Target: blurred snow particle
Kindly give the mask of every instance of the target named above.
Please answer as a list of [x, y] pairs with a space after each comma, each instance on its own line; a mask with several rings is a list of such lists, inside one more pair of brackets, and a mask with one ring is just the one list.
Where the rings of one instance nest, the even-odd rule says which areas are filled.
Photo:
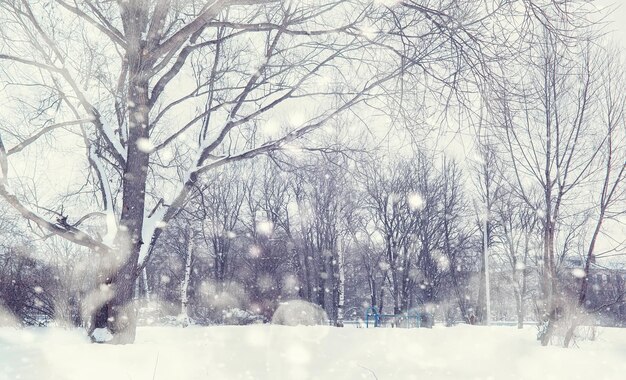
[[586, 277], [585, 271], [584, 270], [579, 268], [576, 268], [571, 271], [571, 272], [574, 277], [581, 279], [585, 277]]
[[261, 221], [257, 223], [256, 227], [258, 232], [261, 234], [268, 236], [272, 234], [273, 228], [273, 223], [270, 221]]
[[382, 271], [386, 271], [390, 269], [390, 265], [386, 262], [381, 262], [379, 263], [379, 267]]
[[414, 193], [410, 193], [407, 197], [407, 201], [409, 208], [413, 211], [415, 211], [423, 209], [424, 207], [425, 202], [423, 198], [419, 193], [413, 192]]
[[146, 153], [150, 153], [154, 151], [155, 147], [149, 139], [145, 138], [138, 138], [136, 144], [138, 149], [142, 152]]
[[450, 266], [450, 262], [448, 258], [447, 257], [442, 255], [438, 258], [437, 265], [440, 271], [444, 272], [448, 270]]
[[326, 312], [318, 305], [302, 300], [292, 300], [281, 304], [276, 310], [272, 318], [271, 324], [291, 326], [303, 325], [307, 326], [320, 325], [325, 325], [328, 318]]
[[255, 245], [251, 245], [249, 249], [249, 253], [251, 257], [257, 258], [261, 256], [261, 248]]
[[298, 287], [298, 280], [296, 276], [289, 274], [291, 275], [286, 275], [283, 279], [283, 286], [284, 288], [293, 289], [297, 289]]
[[273, 289], [274, 282], [270, 275], [261, 275], [257, 280], [257, 285], [260, 290], [264, 291], [268, 291], [272, 289]]

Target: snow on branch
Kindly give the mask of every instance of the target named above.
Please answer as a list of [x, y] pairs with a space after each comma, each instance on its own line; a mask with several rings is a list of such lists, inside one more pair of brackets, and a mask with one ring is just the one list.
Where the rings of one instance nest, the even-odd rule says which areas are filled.
[[35, 223], [41, 228], [81, 246], [86, 247], [100, 253], [107, 253], [110, 249], [107, 245], [91, 237], [86, 233], [75, 227], [64, 224], [58, 224], [50, 222], [24, 205], [17, 197], [8, 190], [4, 182], [0, 182], [0, 196], [5, 199], [8, 203], [26, 219]]

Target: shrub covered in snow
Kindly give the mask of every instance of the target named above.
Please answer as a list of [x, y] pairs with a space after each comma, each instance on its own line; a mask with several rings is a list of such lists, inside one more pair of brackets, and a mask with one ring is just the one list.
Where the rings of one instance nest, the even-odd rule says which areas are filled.
[[233, 325], [247, 325], [257, 323], [263, 323], [264, 319], [262, 315], [255, 314], [249, 311], [237, 308], [233, 308], [224, 311], [223, 322], [224, 324]]
[[309, 302], [301, 300], [294, 300], [282, 303], [281, 303], [275, 312], [272, 318], [272, 324], [292, 326], [303, 325], [309, 326], [316, 325], [323, 325], [327, 323], [328, 317], [325, 311], [319, 306]]
[[110, 341], [113, 337], [110, 331], [106, 328], [96, 328], [91, 335], [91, 338], [93, 342], [100, 343], [104, 343]]

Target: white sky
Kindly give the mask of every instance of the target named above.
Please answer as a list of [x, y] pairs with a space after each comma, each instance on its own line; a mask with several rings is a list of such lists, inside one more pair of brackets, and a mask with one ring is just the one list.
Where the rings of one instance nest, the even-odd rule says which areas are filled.
[[610, 23], [607, 27], [607, 31], [613, 31], [615, 42], [620, 44], [626, 50], [626, 1], [622, 0], [598, 0], [597, 3], [599, 7], [609, 7], [606, 18], [606, 21]]

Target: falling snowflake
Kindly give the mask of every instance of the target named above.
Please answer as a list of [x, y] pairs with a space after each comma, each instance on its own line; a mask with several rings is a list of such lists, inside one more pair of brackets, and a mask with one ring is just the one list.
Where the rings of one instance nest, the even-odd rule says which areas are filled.
[[146, 153], [150, 153], [154, 151], [155, 147], [149, 139], [145, 138], [139, 138], [136, 143], [138, 149], [142, 152]]
[[251, 257], [257, 258], [261, 256], [261, 248], [255, 245], [251, 245], [253, 246], [250, 246], [249, 253]]
[[270, 221], [259, 221], [261, 222], [257, 222], [256, 228], [258, 233], [268, 236], [272, 234], [273, 228], [274, 227], [272, 222]]
[[425, 202], [423, 198], [419, 193], [413, 192], [414, 193], [410, 193], [407, 197], [407, 201], [409, 208], [413, 211], [415, 211], [420, 210], [424, 208]]
[[576, 268], [571, 271], [571, 272], [574, 277], [581, 279], [587, 276], [584, 270], [579, 268]]

